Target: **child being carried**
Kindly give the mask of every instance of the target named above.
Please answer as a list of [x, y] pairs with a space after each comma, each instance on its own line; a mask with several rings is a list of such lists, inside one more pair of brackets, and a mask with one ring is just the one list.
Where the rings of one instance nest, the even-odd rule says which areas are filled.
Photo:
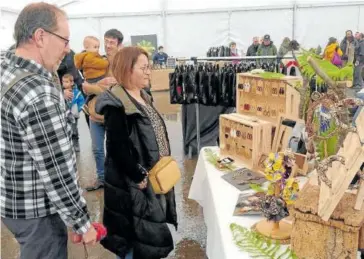
[[96, 37], [92, 36], [86, 36], [83, 43], [85, 51], [79, 53], [74, 56], [74, 62], [77, 69], [83, 71], [83, 75], [87, 82], [91, 83], [95, 83], [104, 78], [107, 72], [109, 65], [109, 63], [107, 59], [99, 54], [100, 41]]

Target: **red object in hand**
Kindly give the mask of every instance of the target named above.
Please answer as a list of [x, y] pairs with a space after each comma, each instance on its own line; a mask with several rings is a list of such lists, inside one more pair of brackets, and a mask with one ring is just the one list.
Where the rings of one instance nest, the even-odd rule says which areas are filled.
[[[91, 224], [95, 229], [97, 233], [97, 242], [98, 242], [103, 239], [107, 235], [107, 231], [104, 225], [100, 223], [96, 222], [95, 222]], [[71, 236], [71, 241], [76, 244], [81, 242], [82, 240], [82, 235], [76, 234], [77, 233], [72, 233]]]

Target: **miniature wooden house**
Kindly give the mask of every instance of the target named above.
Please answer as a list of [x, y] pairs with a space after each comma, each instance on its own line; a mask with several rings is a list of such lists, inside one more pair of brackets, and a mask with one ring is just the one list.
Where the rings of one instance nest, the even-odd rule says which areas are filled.
[[286, 76], [280, 79], [264, 79], [258, 74], [242, 73], [237, 75], [237, 103], [236, 107], [239, 114], [249, 115], [274, 123], [277, 121], [279, 114], [283, 114], [295, 118], [299, 119], [299, 113], [301, 97], [299, 91], [295, 89], [302, 86], [302, 79], [298, 77]]
[[234, 159], [238, 163], [242, 163], [246, 166], [252, 168], [257, 166], [259, 158], [262, 153], [269, 153], [271, 149], [272, 137], [272, 123], [247, 116], [236, 114], [225, 114], [220, 116], [220, 154], [224, 156], [228, 156]]
[[294, 221], [291, 236], [291, 247], [298, 258], [317, 259], [326, 259], [330, 258], [345, 259], [356, 259], [358, 249], [364, 249], [364, 206], [359, 210], [355, 210], [354, 207], [356, 200], [356, 195], [351, 193], [345, 193], [328, 221], [324, 221], [318, 214], [318, 207], [320, 191], [320, 187], [307, 183], [299, 194], [299, 197], [291, 211]]

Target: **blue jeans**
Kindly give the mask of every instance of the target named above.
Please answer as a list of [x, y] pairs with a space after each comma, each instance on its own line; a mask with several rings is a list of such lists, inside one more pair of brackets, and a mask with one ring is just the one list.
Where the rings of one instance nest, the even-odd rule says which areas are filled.
[[[126, 255], [125, 259], [133, 259], [133, 250], [129, 250], [131, 251]], [[116, 256], [116, 259], [123, 259], [118, 256]]]
[[92, 142], [92, 150], [95, 158], [97, 175], [98, 179], [103, 181], [104, 179], [104, 172], [105, 152], [104, 148], [105, 136], [105, 129], [103, 124], [90, 120], [90, 130]]

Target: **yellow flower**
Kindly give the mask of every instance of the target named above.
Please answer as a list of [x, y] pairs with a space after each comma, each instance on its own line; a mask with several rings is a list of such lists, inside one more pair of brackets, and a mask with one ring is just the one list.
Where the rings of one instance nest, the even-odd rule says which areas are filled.
[[299, 186], [297, 180], [293, 178], [289, 178], [286, 182], [286, 184], [282, 194], [283, 198], [288, 205], [293, 204], [294, 202], [297, 198], [297, 194], [299, 191]]
[[267, 195], [274, 195], [275, 193], [275, 187], [273, 183], [269, 183], [268, 190], [267, 191]]
[[281, 179], [282, 177], [283, 176], [279, 173], [277, 173], [273, 171], [273, 172], [266, 174], [266, 178], [268, 181], [275, 182]]
[[278, 161], [277, 159], [273, 165], [273, 170], [276, 171], [281, 171], [282, 169], [282, 162], [284, 162], [280, 159], [278, 159]]
[[275, 155], [276, 157], [275, 153], [270, 153], [268, 158], [270, 161], [274, 161], [275, 159]]

